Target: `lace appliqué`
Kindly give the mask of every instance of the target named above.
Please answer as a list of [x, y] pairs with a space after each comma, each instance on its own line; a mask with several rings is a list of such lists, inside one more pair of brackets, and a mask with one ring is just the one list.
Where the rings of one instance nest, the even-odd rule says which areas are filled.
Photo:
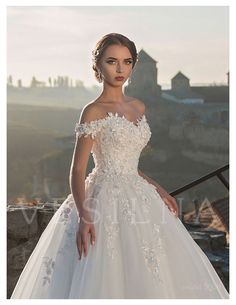
[[94, 139], [98, 130], [99, 130], [102, 121], [98, 119], [99, 120], [95, 120], [90, 122], [78, 123], [76, 123], [75, 128], [76, 137], [77, 135], [80, 139], [81, 136], [88, 137], [90, 134], [93, 140]]
[[60, 214], [59, 221], [60, 222], [65, 224], [63, 225], [67, 224], [68, 220], [69, 220], [69, 216], [71, 213], [74, 206], [74, 203], [72, 199], [68, 198], [66, 202], [65, 202], [61, 212]]
[[160, 260], [161, 256], [165, 256], [164, 250], [162, 245], [162, 241], [160, 235], [160, 225], [156, 224], [153, 224], [153, 240], [149, 241], [147, 241], [143, 239], [141, 248], [143, 252], [144, 258], [148, 269], [152, 274], [153, 277], [155, 281], [155, 283], [161, 283], [163, 282], [160, 275], [159, 268]]
[[[152, 204], [151, 200], [145, 193], [144, 189], [150, 185], [144, 184], [142, 178], [141, 180], [139, 175], [132, 175], [130, 176], [126, 176], [127, 184], [131, 183], [135, 185], [135, 190], [136, 196], [133, 198], [127, 197], [122, 195], [120, 187], [123, 187], [123, 181], [120, 186], [114, 183], [112, 189], [111, 187], [110, 205], [107, 206], [109, 216], [106, 216], [104, 223], [105, 233], [104, 235], [107, 241], [106, 245], [108, 250], [109, 257], [113, 259], [117, 254], [115, 247], [115, 243], [119, 230], [120, 225], [121, 225], [120, 221], [115, 221], [110, 218], [112, 214], [114, 219], [114, 211], [119, 213], [120, 217], [126, 223], [132, 227], [136, 227], [141, 222], [147, 222], [147, 225], [149, 225], [150, 219], [150, 209]], [[138, 213], [142, 215], [141, 219], [137, 217], [137, 213], [137, 209], [141, 209], [141, 213]]]
[[[119, 125], [122, 121], [127, 128], [127, 124], [131, 126], [128, 127], [135, 127], [138, 129], [142, 126], [143, 123], [146, 124], [146, 130], [144, 130], [146, 134], [147, 135], [143, 134], [142, 130], [140, 128], [140, 138], [142, 137], [146, 138], [147, 137], [149, 139], [152, 133], [147, 122], [146, 117], [144, 114], [134, 122], [128, 120], [125, 116], [121, 116], [116, 112], [117, 113], [108, 112], [106, 117], [99, 119], [93, 120], [89, 122], [80, 123], [76, 123], [75, 125], [75, 129], [76, 137], [77, 135], [80, 139], [81, 136], [88, 137], [90, 134], [93, 140], [95, 138], [97, 133], [101, 128], [104, 123], [111, 119], [114, 119], [114, 124], [119, 123]], [[132, 135], [133, 130], [134, 129], [130, 128], [130, 131]], [[113, 133], [116, 129], [112, 129]]]
[[[149, 215], [150, 215], [151, 207], [151, 206], [153, 202], [153, 196], [151, 195], [157, 196], [158, 193], [155, 186], [139, 175], [136, 183], [137, 187], [138, 198], [140, 198], [142, 202], [142, 207], [144, 214]], [[150, 196], [146, 196], [146, 193], [150, 194], [148, 195]], [[145, 192], [144, 190], [145, 188]]]
[[55, 266], [55, 261], [51, 258], [46, 256], [44, 257], [43, 258], [43, 263], [46, 269], [45, 271], [46, 275], [43, 278], [43, 286], [45, 286], [48, 282], [48, 285], [51, 281], [52, 272]]
[[[143, 219], [140, 220], [143, 221], [148, 221], [148, 219], [145, 219], [145, 216], [149, 216], [150, 209], [151, 205], [151, 202], [149, 198], [143, 194], [139, 194], [141, 195], [137, 197], [136, 200], [132, 200], [125, 198], [124, 197], [121, 201], [120, 199], [121, 209], [122, 218], [126, 220], [128, 224], [132, 225], [136, 225], [136, 221], [141, 221], [138, 219], [137, 218], [136, 213], [137, 215], [136, 210], [137, 208], [141, 208], [143, 213], [142, 215], [144, 216]], [[138, 204], [139, 206], [139, 207], [137, 206]], [[137, 201], [138, 198], [138, 203]]]
[[114, 243], [117, 236], [119, 232], [119, 224], [115, 222], [111, 219], [111, 215], [107, 215], [103, 223], [106, 234], [105, 235], [107, 248], [108, 250], [108, 254], [111, 259], [115, 259], [114, 258], [117, 254], [117, 250], [114, 246]]
[[135, 225], [135, 219], [136, 219], [135, 215], [136, 215], [135, 211], [135, 207], [134, 203], [127, 199], [123, 199], [121, 203], [121, 212], [123, 217], [129, 224], [134, 225]]
[[70, 224], [69, 228], [65, 230], [66, 237], [65, 242], [62, 247], [58, 250], [58, 254], [66, 256], [66, 253], [70, 252], [75, 246], [76, 244], [76, 234], [77, 226], [73, 226]]
[[136, 200], [132, 200], [125, 198], [124, 197], [121, 201], [121, 205], [122, 215], [125, 220], [130, 224], [132, 225], [136, 225], [136, 222], [140, 220], [138, 218], [137, 220], [136, 211], [137, 207], [142, 209], [143, 220], [142, 218], [141, 221], [149, 221], [149, 219], [144, 217], [148, 217], [150, 216], [150, 212], [151, 204], [152, 204], [151, 199], [146, 196], [145, 193], [149, 191], [144, 191], [149, 184], [147, 186], [146, 179], [144, 183], [140, 176], [135, 175], [130, 183], [136, 184], [135, 185], [135, 191], [137, 195], [134, 199]]

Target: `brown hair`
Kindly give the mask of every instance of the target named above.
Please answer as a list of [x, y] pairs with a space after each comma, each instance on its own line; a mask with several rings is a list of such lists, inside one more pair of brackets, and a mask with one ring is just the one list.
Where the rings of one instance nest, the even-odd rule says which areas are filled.
[[93, 66], [92, 67], [95, 72], [95, 76], [98, 81], [102, 82], [101, 76], [97, 68], [97, 65], [99, 61], [102, 57], [107, 47], [111, 45], [121, 45], [127, 47], [129, 50], [133, 59], [132, 68], [134, 68], [136, 62], [138, 61], [137, 56], [137, 52], [136, 47], [133, 41], [129, 40], [127, 37], [117, 33], [109, 33], [101, 38], [97, 43], [94, 50], [92, 51], [93, 59], [92, 57], [93, 62]]

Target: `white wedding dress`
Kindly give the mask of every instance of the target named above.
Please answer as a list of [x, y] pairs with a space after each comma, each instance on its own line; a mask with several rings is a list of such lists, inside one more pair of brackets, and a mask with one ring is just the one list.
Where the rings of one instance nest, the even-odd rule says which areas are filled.
[[121, 298], [148, 299], [152, 298], [173, 299], [185, 298], [196, 299], [219, 299], [230, 298], [228, 293], [213, 267], [205, 254], [192, 238], [178, 217], [171, 213], [154, 187], [138, 174], [138, 164], [141, 151], [147, 144], [151, 136], [151, 130], [145, 115], [132, 122], [117, 113], [108, 112], [105, 118], [83, 123], [77, 123], [75, 128], [76, 136], [91, 136], [94, 140], [92, 150], [95, 166], [85, 181], [86, 200], [93, 216], [96, 234], [96, 242], [94, 246], [89, 243], [88, 255], [79, 260], [76, 242], [76, 231], [78, 227], [78, 217], [72, 194], [69, 195], [53, 216], [40, 238], [26, 265], [16, 285], [11, 297], [15, 299], [84, 299], [106, 299]]

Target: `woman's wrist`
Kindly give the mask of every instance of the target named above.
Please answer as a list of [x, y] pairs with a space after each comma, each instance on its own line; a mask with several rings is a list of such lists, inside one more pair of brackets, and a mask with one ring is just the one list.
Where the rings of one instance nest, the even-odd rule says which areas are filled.
[[92, 223], [92, 219], [91, 214], [88, 210], [84, 209], [82, 209], [80, 215], [80, 219], [85, 223]]

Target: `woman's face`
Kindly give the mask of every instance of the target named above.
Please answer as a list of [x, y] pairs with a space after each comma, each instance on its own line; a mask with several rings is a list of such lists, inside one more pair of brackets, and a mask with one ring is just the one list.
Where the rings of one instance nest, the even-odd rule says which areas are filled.
[[[100, 70], [102, 74], [103, 81], [108, 83], [114, 86], [122, 86], [130, 76], [132, 72], [132, 66], [133, 60], [130, 52], [128, 48], [124, 46], [116, 45], [110, 45], [105, 51], [99, 63], [98, 62], [98, 67]], [[122, 80], [117, 80], [116, 77], [124, 77], [124, 79]]]

